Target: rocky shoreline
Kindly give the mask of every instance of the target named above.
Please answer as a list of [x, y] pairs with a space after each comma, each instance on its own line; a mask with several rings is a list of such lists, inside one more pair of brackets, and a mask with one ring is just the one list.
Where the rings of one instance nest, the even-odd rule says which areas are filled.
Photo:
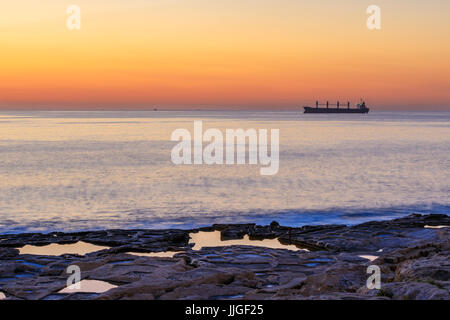
[[[353, 226], [337, 225], [293, 227], [284, 227], [273, 221], [269, 226], [258, 226], [254, 224], [234, 225], [214, 225], [210, 227], [190, 230], [112, 230], [70, 233], [35, 233], [11, 235], [0, 235], [0, 299], [12, 300], [107, 299], [196, 299], [200, 300], [231, 299], [259, 300], [268, 299], [439, 299], [449, 300], [450, 296], [450, 227], [450, 217], [446, 215], [413, 215], [389, 221], [375, 221]], [[296, 246], [302, 250], [295, 251], [243, 245], [214, 247], [206, 247], [195, 251], [189, 237], [194, 233], [219, 231], [223, 240], [236, 240], [248, 236], [250, 240], [277, 239], [283, 244]], [[52, 244], [73, 244], [81, 242], [107, 248], [83, 255], [65, 254], [59, 256], [20, 254], [19, 249], [26, 245], [41, 246]], [[67, 268], [71, 265], [77, 265], [81, 271], [81, 279], [103, 281], [115, 287], [103, 292], [88, 292], [60, 293], [67, 285]], [[381, 271], [381, 289], [367, 289], [366, 282], [369, 276], [366, 269], [371, 265], [377, 265]], [[129, 252], [178, 252], [172, 257], [156, 257], [140, 256]]]

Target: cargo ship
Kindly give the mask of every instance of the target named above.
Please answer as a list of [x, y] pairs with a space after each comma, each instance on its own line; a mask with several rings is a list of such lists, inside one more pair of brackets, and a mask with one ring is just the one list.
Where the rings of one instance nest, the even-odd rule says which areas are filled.
[[307, 106], [304, 107], [304, 113], [356, 113], [365, 114], [369, 113], [370, 109], [366, 105], [365, 101], [362, 101], [356, 105], [356, 108], [350, 108], [350, 102], [347, 102], [347, 104], [341, 104], [339, 101], [335, 104], [331, 104], [327, 101], [325, 104], [321, 104], [316, 100], [316, 108]]

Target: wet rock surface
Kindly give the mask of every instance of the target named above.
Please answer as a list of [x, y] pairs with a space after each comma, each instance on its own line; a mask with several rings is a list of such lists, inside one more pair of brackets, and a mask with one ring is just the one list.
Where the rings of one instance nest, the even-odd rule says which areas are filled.
[[[275, 222], [266, 227], [252, 224], [238, 225], [214, 225], [210, 227], [192, 230], [113, 230], [71, 233], [0, 235], [0, 291], [9, 299], [43, 299], [47, 300], [76, 299], [259, 299], [450, 299], [450, 228], [429, 228], [424, 226], [450, 226], [450, 217], [446, 215], [415, 215], [389, 221], [370, 222], [349, 227], [343, 225], [284, 227]], [[304, 250], [293, 251], [252, 246], [205, 247], [198, 251], [194, 250], [189, 234], [199, 232], [220, 231], [222, 240], [236, 240], [248, 235], [251, 240], [273, 239], [278, 238], [282, 244], [293, 244]], [[80, 241], [110, 248], [81, 256], [72, 254], [52, 256], [20, 254], [17, 249], [26, 245], [73, 244]], [[82, 292], [63, 294], [57, 292], [66, 287], [69, 275], [66, 271], [70, 265], [77, 265], [81, 271], [81, 279], [105, 281], [118, 287], [102, 293]], [[381, 273], [381, 289], [367, 289], [366, 282], [369, 276], [366, 269], [371, 265], [379, 266]], [[182, 251], [171, 258], [136, 256], [126, 252], [160, 252], [164, 251]], [[362, 255], [376, 256], [374, 261], [359, 257]]]

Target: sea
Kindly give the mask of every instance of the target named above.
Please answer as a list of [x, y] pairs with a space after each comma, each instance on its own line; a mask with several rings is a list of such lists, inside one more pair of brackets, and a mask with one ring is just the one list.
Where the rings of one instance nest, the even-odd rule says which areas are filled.
[[[336, 224], [352, 225], [368, 221], [392, 219], [415, 213], [450, 214], [450, 112], [389, 112], [375, 111], [368, 114], [305, 114], [299, 111], [0, 111], [0, 233], [5, 234], [30, 232], [77, 231], [108, 229], [159, 229], [172, 228], [187, 229], [221, 223], [248, 223], [267, 224], [273, 221], [289, 226]], [[172, 148], [178, 143], [170, 140], [175, 129], [186, 129], [193, 133], [194, 121], [203, 121], [203, 129], [214, 128], [225, 133], [226, 129], [279, 129], [279, 172], [267, 177], [260, 174], [261, 165], [205, 165], [175, 165], [171, 159]]]

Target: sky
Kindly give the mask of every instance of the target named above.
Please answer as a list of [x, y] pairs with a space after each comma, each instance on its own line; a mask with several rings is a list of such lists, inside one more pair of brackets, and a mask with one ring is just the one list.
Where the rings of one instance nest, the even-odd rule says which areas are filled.
[[[450, 110], [450, 0], [340, 0], [56, 0], [32, 0], [14, 1], [0, 0], [0, 109], [206, 109], [290, 109], [313, 104], [315, 100], [348, 101], [357, 102], [361, 97], [378, 110]], [[74, 4], [81, 8], [81, 30], [70, 30], [66, 27], [67, 7]], [[378, 5], [381, 9], [381, 30], [369, 30], [365, 24], [369, 16], [366, 12], [368, 5]]]

